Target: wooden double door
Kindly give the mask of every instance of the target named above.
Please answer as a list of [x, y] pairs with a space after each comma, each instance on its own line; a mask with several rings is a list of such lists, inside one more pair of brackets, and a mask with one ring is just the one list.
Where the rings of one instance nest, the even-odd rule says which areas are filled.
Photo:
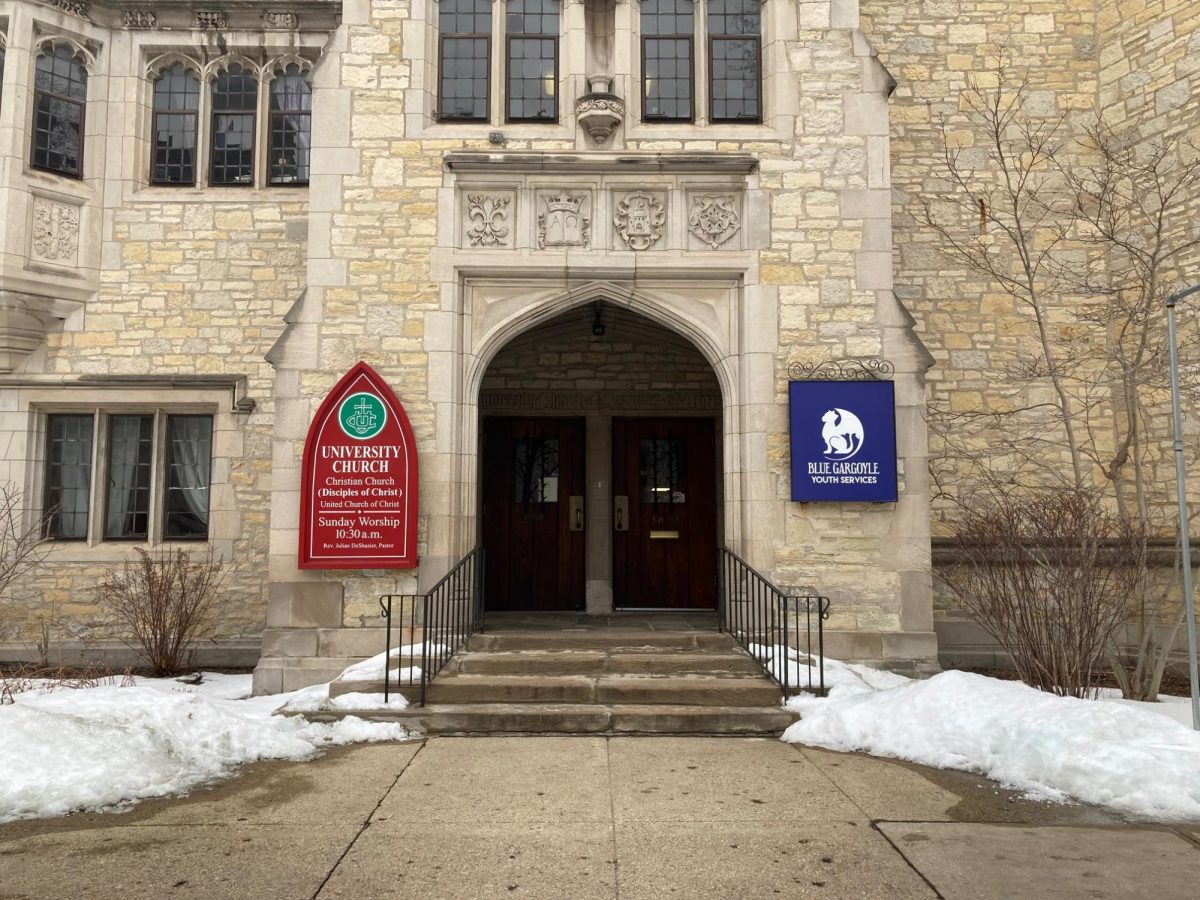
[[588, 542], [589, 515], [584, 503], [587, 476], [584, 420], [565, 418], [485, 418], [482, 451], [482, 532], [486, 555], [486, 604], [492, 610], [567, 611], [585, 609], [586, 549], [601, 550], [605, 541], [611, 543], [614, 604], [617, 609], [716, 608], [715, 582], [717, 470], [713, 419], [614, 419], [612, 427], [612, 507], [605, 534]]

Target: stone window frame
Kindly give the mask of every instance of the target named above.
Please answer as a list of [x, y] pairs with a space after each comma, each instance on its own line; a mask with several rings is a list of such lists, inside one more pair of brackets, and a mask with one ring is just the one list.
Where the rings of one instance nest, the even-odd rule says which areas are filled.
[[6, 19], [0, 18], [0, 109], [3, 109], [4, 99], [4, 78], [7, 58], [7, 35], [8, 23]]
[[[114, 551], [123, 554], [132, 546], [152, 548], [162, 545], [204, 546], [235, 535], [223, 535], [218, 527], [214, 498], [220, 457], [217, 445], [222, 427], [228, 428], [218, 403], [106, 402], [71, 403], [50, 401], [31, 405], [35, 427], [30, 435], [31, 463], [29, 496], [37, 498], [36, 521], [45, 516], [48, 429], [50, 415], [91, 415], [94, 421], [90, 448], [91, 464], [86, 532], [83, 538], [48, 538], [57, 548], [70, 548], [88, 554]], [[153, 415], [148, 532], [145, 538], [105, 537], [109, 438], [109, 419], [121, 415]], [[202, 538], [170, 538], [165, 535], [167, 488], [167, 419], [172, 416], [206, 416], [212, 421], [209, 467], [209, 518], [207, 535]]]
[[583, 3], [561, 0], [560, 29], [558, 48], [557, 97], [558, 117], [556, 121], [510, 121], [506, 119], [507, 75], [505, 67], [507, 52], [505, 0], [491, 0], [494, 6], [489, 56], [489, 80], [488, 116], [485, 121], [440, 119], [438, 115], [438, 98], [440, 87], [440, 33], [438, 25], [439, 6], [436, 0], [428, 0], [422, 33], [405, 33], [404, 55], [412, 59], [413, 84], [406, 92], [406, 134], [412, 138], [488, 138], [492, 132], [501, 131], [506, 139], [545, 139], [575, 141], [575, 98], [588, 93], [585, 74], [586, 45]]
[[[139, 190], [229, 192], [236, 196], [246, 191], [289, 190], [308, 187], [308, 183], [271, 184], [270, 179], [270, 86], [277, 72], [284, 73], [289, 65], [296, 64], [311, 90], [315, 61], [295, 52], [273, 53], [261, 63], [254, 62], [247, 54], [233, 51], [204, 63], [180, 49], [151, 54], [142, 68], [144, 135], [141, 144], [144, 158], [139, 163]], [[196, 183], [192, 185], [156, 183], [151, 178], [153, 163], [153, 99], [155, 83], [162, 73], [178, 62], [198, 77], [201, 87], [197, 119]], [[255, 114], [255, 151], [252, 182], [244, 185], [215, 185], [211, 183], [211, 147], [213, 119], [212, 93], [213, 85], [221, 69], [236, 63], [254, 74], [258, 84]]]
[[775, 83], [780, 75], [790, 75], [789, 67], [778, 68], [775, 54], [784, 52], [782, 36], [790, 32], [787, 23], [790, 17], [794, 31], [794, 4], [760, 0], [762, 8], [759, 38], [760, 99], [761, 117], [757, 122], [710, 121], [711, 89], [708, 30], [707, 25], [708, 0], [695, 0], [693, 51], [693, 121], [643, 121], [642, 34], [640, 24], [640, 0], [630, 0], [616, 5], [617, 62], [615, 75], [628, 110], [624, 126], [627, 140], [677, 140], [684, 138], [711, 140], [787, 140], [791, 138], [793, 112]]
[[[92, 92], [93, 82], [100, 73], [96, 53], [89, 49], [85, 42], [63, 31], [55, 29], [37, 35], [30, 50], [28, 62], [28, 106], [24, 119], [28, 127], [28, 135], [24, 160], [26, 171], [76, 181], [85, 181], [88, 177], [89, 156], [87, 152], [89, 111], [88, 107], [97, 102]], [[36, 137], [36, 125], [39, 91], [36, 87], [37, 61], [45, 53], [59, 46], [67, 46], [73, 51], [73, 55], [81, 60], [86, 78], [84, 99], [80, 103], [82, 110], [80, 122], [79, 172], [71, 173], [35, 165], [32, 160]]]

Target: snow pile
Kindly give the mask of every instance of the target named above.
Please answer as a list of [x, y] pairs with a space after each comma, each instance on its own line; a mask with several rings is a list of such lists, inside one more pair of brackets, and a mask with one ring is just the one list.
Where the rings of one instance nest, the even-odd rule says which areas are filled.
[[[382, 653], [346, 668], [337, 679], [343, 681], [383, 681], [387, 669], [384, 658], [405, 657], [411, 660], [421, 658], [422, 644], [413, 644], [394, 648], [388, 653]], [[392, 669], [392, 677], [397, 682], [420, 679], [421, 669], [418, 665], [407, 668]], [[449, 654], [449, 648], [440, 644], [430, 644], [428, 654], [430, 658]]]
[[1038, 798], [1052, 800], [1074, 799], [1156, 819], [1200, 819], [1200, 735], [1173, 718], [1174, 705], [1060, 698], [1012, 681], [1006, 681], [950, 670], [920, 682], [889, 674], [881, 683], [876, 671], [826, 660], [826, 683], [832, 687], [828, 698], [802, 695], [791, 698], [786, 706], [804, 717], [786, 730], [782, 740], [842, 751], [861, 751], [937, 767], [976, 772]]
[[73, 690], [35, 690], [16, 695], [16, 702], [0, 708], [0, 821], [59, 815], [76, 810], [120, 807], [144, 798], [178, 794], [228, 774], [239, 764], [265, 759], [306, 760], [328, 746], [367, 741], [401, 740], [410, 736], [400, 724], [367, 722], [354, 716], [331, 723], [311, 723], [297, 717], [272, 715], [290, 695], [249, 698], [250, 676], [208, 675], [200, 686], [188, 687], [168, 679], [136, 679], [133, 687], [105, 686]]

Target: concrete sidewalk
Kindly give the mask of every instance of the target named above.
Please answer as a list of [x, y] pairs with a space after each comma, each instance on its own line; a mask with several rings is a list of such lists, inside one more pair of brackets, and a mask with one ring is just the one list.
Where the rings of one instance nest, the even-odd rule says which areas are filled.
[[229, 782], [182, 799], [147, 802], [126, 814], [89, 815], [0, 826], [0, 900], [20, 898], [263, 898], [686, 898], [820, 897], [825, 898], [1195, 898], [1200, 890], [1200, 829], [1131, 826], [1093, 808], [1032, 804], [974, 777], [863, 757], [796, 748], [774, 740], [681, 738], [514, 737], [449, 739], [338, 749], [311, 763], [257, 763]]

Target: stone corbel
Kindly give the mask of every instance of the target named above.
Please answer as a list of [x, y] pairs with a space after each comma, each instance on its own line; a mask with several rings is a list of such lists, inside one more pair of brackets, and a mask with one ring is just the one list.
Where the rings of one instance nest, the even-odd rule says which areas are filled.
[[587, 76], [591, 91], [576, 101], [576, 115], [579, 123], [597, 145], [602, 145], [608, 140], [624, 118], [625, 108], [623, 100], [611, 93], [612, 76], [598, 74]]
[[49, 330], [47, 320], [37, 313], [35, 304], [29, 302], [29, 298], [12, 291], [0, 291], [0, 373], [12, 373], [25, 358], [43, 343]]

